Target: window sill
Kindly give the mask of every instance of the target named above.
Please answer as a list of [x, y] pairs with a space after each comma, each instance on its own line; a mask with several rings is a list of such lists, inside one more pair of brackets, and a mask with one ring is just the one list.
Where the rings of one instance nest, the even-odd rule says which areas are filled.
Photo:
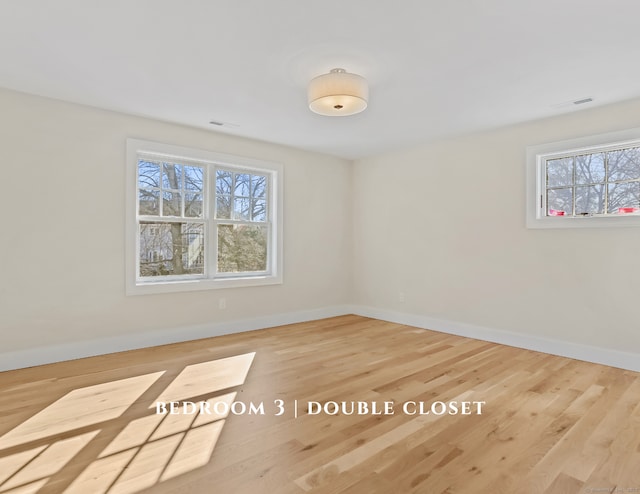
[[139, 282], [133, 283], [127, 286], [126, 295], [139, 295], [186, 292], [243, 287], [247, 287], [271, 285], [282, 284], [282, 278], [277, 276], [259, 276], [255, 277], [231, 278], [207, 279], [193, 279], [169, 281], [161, 281]]
[[527, 228], [532, 229], [577, 228], [606, 228], [613, 227], [617, 228], [632, 227], [640, 227], [640, 215], [634, 214], [630, 215], [610, 216], [605, 217], [599, 216], [571, 217], [564, 216], [535, 218], [527, 218]]

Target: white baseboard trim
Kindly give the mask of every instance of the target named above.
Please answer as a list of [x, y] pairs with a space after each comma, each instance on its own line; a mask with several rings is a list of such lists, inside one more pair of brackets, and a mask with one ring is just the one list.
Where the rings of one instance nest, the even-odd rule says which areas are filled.
[[364, 306], [352, 306], [350, 311], [354, 314], [415, 327], [487, 341], [540, 352], [609, 366], [633, 371], [640, 372], [640, 354], [611, 349], [597, 347], [560, 340], [546, 338], [483, 327], [470, 324], [387, 310]]
[[343, 305], [310, 310], [278, 314], [248, 319], [175, 328], [79, 342], [75, 342], [0, 353], [0, 372], [10, 370], [130, 350], [199, 339], [321, 319], [349, 314], [353, 314], [420, 328], [477, 339], [579, 360], [640, 372], [640, 354], [633, 353], [500, 330], [420, 315], [356, 305]]
[[175, 328], [85, 341], [46, 346], [4, 353], [0, 353], [0, 371], [4, 371], [112, 353], [211, 337], [315, 320], [343, 315], [352, 313], [350, 306], [333, 306], [324, 308], [271, 315], [256, 318]]

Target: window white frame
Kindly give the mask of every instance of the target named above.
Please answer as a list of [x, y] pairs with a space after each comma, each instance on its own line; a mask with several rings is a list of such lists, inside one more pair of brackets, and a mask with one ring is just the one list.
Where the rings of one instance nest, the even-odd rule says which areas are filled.
[[547, 216], [546, 191], [546, 160], [574, 154], [583, 154], [594, 153], [628, 147], [640, 146], [640, 127], [621, 131], [526, 147], [526, 226], [533, 229], [542, 228], [582, 228], [605, 227], [623, 227], [640, 226], [640, 214], [576, 216]]
[[[126, 231], [125, 235], [126, 295], [134, 295], [279, 284], [283, 282], [283, 168], [281, 164], [209, 151], [137, 139], [126, 139]], [[204, 275], [141, 277], [139, 268], [140, 250], [139, 227], [140, 217], [138, 209], [138, 160], [141, 155], [150, 155], [168, 158], [178, 163], [197, 164], [205, 167], [203, 208], [206, 212], [203, 221], [205, 225], [206, 249]], [[268, 176], [267, 220], [270, 224], [270, 233], [267, 243], [267, 269], [263, 272], [239, 273], [216, 273], [217, 247], [217, 223], [235, 223], [232, 221], [215, 219], [215, 178], [217, 169], [237, 172], [253, 173]]]

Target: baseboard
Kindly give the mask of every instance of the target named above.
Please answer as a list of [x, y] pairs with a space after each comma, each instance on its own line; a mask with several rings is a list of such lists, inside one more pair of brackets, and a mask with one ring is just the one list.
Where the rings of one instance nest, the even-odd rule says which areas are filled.
[[597, 347], [560, 340], [544, 338], [530, 335], [483, 327], [470, 324], [387, 310], [364, 306], [351, 306], [352, 313], [363, 316], [435, 331], [467, 337], [545, 353], [609, 366], [633, 371], [640, 372], [640, 354], [611, 349]]
[[640, 372], [640, 354], [539, 337], [424, 316], [358, 305], [342, 305], [310, 310], [277, 314], [256, 318], [175, 328], [79, 342], [39, 347], [17, 351], [0, 353], [0, 371], [4, 371], [130, 350], [199, 339], [321, 319], [349, 314], [354, 314], [420, 328], [482, 340], [579, 360]]
[[107, 338], [40, 347], [4, 353], [0, 353], [0, 371], [4, 371], [112, 353], [211, 337], [315, 320], [343, 315], [351, 313], [351, 308], [347, 306], [333, 306], [317, 309], [269, 315], [263, 317], [225, 322], [182, 327]]

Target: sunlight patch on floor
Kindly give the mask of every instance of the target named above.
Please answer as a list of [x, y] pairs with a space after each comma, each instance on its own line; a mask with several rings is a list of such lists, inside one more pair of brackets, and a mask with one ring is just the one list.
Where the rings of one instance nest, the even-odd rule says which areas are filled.
[[[30, 494], [59, 483], [64, 494], [132, 494], [152, 487], [158, 483], [182, 475], [207, 464], [210, 460], [232, 404], [237, 396], [235, 391], [215, 396], [220, 392], [243, 384], [254, 359], [255, 352], [186, 366], [152, 401], [146, 393], [167, 371], [162, 371], [74, 389], [0, 437], [0, 494]], [[155, 403], [160, 402], [199, 401], [207, 404], [211, 414], [191, 413], [157, 414]], [[82, 471], [71, 480], [69, 476], [73, 471]], [[217, 402], [226, 406], [216, 407]], [[144, 394], [144, 403], [139, 402]]]
[[65, 432], [97, 424], [121, 416], [164, 372], [153, 373], [81, 388], [73, 390], [19, 425], [0, 438], [0, 450], [32, 441], [39, 440]]
[[222, 390], [243, 384], [253, 361], [255, 353], [246, 354], [190, 365], [182, 371], [156, 400], [158, 402], [172, 402], [187, 400], [213, 392]]
[[74, 456], [94, 438], [100, 432], [97, 430], [56, 442], [39, 450], [32, 458], [19, 467], [11, 477], [0, 486], [0, 493], [13, 492], [11, 489], [26, 486], [32, 482], [50, 478], [72, 460]]

